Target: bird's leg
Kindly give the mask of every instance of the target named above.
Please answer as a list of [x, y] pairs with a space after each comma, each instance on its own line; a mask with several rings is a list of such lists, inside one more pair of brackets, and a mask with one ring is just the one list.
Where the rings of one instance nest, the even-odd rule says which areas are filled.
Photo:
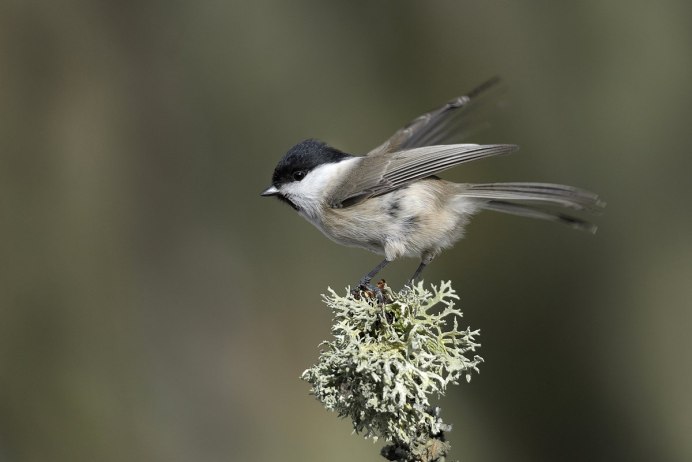
[[370, 282], [374, 276], [378, 274], [385, 266], [391, 262], [385, 259], [381, 262], [361, 279], [359, 282], [358, 287], [363, 289], [370, 290]]
[[424, 261], [422, 261], [419, 265], [409, 281], [409, 285], [412, 287], [416, 281], [420, 276], [420, 275], [428, 263]]
[[430, 250], [423, 253], [421, 257], [421, 262], [409, 281], [409, 284], [412, 288], [417, 279], [418, 280], [421, 274], [424, 269], [435, 257], [440, 251]]

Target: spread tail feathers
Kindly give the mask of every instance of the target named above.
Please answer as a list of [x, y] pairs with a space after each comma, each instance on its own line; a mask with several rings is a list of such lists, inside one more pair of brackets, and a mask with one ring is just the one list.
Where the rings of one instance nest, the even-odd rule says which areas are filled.
[[541, 208], [537, 204], [560, 206], [580, 210], [596, 212], [605, 206], [604, 202], [599, 199], [597, 195], [587, 191], [568, 186], [544, 183], [489, 183], [487, 184], [466, 184], [462, 192], [463, 196], [483, 199], [481, 208], [489, 210], [562, 223], [574, 228], [594, 233], [598, 227], [587, 221], [558, 212]]

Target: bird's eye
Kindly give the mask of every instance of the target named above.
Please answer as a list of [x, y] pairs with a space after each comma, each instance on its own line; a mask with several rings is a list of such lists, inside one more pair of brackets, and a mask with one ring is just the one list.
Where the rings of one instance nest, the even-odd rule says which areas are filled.
[[293, 173], [293, 180], [298, 181], [300, 181], [305, 178], [306, 174], [306, 172], [301, 170], [302, 171], [297, 171]]

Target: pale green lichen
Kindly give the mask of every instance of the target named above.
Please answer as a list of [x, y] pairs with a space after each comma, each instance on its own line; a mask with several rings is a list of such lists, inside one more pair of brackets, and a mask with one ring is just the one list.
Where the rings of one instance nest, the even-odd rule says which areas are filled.
[[311, 393], [328, 409], [352, 420], [354, 431], [374, 439], [381, 437], [393, 444], [383, 449], [382, 454], [391, 460], [429, 461], [438, 460], [447, 452], [449, 445], [444, 441], [443, 432], [451, 429], [439, 418], [439, 409], [432, 407], [429, 400], [432, 395], [442, 396], [449, 384], [456, 384], [463, 375], [468, 382], [482, 360], [478, 355], [469, 356], [480, 346], [475, 340], [479, 330], [459, 329], [458, 319], [463, 315], [453, 304], [458, 298], [449, 281], [427, 291], [421, 283], [396, 294], [389, 293], [387, 303], [383, 304], [367, 297], [341, 296], [330, 289], [324, 300], [334, 315], [332, 330], [333, 340], [324, 342], [318, 363], [304, 372], [301, 377], [312, 385]]

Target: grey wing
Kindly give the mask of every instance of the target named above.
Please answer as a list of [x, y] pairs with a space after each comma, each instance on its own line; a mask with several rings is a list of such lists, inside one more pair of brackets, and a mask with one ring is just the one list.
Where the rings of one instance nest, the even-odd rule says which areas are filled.
[[517, 149], [517, 145], [506, 145], [502, 144], [494, 145], [457, 144], [455, 145], [425, 146], [380, 156], [368, 156], [362, 157], [360, 163], [352, 170], [348, 176], [332, 193], [328, 202], [331, 207], [338, 208], [354, 205], [368, 198], [385, 194], [412, 182], [431, 176], [460, 164], [492, 156], [507, 154]]
[[490, 90], [495, 89], [500, 80], [496, 77], [487, 81], [467, 94], [453, 99], [442, 107], [422, 115], [412, 121], [407, 125], [399, 130], [381, 145], [369, 152], [368, 156], [377, 155], [410, 149], [418, 147], [443, 144], [453, 138], [458, 142], [470, 131], [474, 125], [471, 115], [488, 102]]

